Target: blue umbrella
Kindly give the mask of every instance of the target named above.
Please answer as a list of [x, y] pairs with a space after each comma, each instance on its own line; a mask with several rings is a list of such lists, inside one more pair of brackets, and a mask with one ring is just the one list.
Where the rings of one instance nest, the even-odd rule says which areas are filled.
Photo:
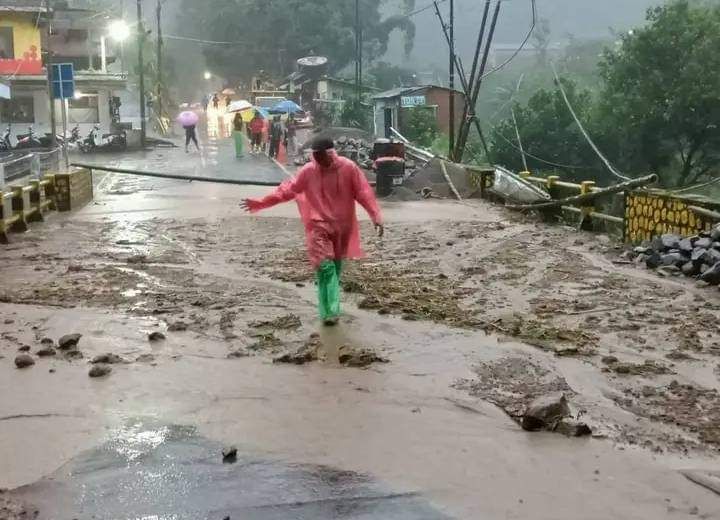
[[285, 100], [278, 103], [271, 108], [268, 112], [275, 113], [294, 113], [301, 112], [302, 108], [294, 102], [290, 100]]

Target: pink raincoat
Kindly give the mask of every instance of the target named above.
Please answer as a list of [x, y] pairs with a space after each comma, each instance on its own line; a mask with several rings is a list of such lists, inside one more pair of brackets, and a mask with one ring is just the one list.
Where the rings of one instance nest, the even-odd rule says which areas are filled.
[[313, 161], [300, 169], [296, 176], [280, 185], [273, 193], [252, 203], [250, 209], [252, 213], [295, 198], [305, 227], [308, 254], [311, 263], [316, 270], [323, 260], [339, 260], [349, 258], [361, 258], [363, 254], [360, 243], [359, 230], [355, 207], [356, 201], [361, 204], [375, 224], [382, 224], [382, 218], [375, 195], [364, 174], [354, 162], [339, 156], [332, 150], [328, 152], [333, 156], [333, 164], [326, 169]]

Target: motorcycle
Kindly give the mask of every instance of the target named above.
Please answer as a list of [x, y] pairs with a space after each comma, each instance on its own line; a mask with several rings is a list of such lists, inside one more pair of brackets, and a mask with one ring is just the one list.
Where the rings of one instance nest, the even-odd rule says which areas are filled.
[[5, 130], [3, 134], [2, 139], [0, 142], [0, 151], [9, 151], [13, 150], [15, 146], [12, 141], [11, 129], [11, 125], [8, 125]]
[[19, 149], [42, 148], [42, 144], [35, 134], [32, 126], [30, 126], [27, 134], [17, 134], [17, 143], [14, 148]]
[[126, 134], [124, 132], [115, 134], [111, 133], [107, 134], [100, 134], [100, 125], [95, 125], [85, 139], [78, 143], [79, 149], [85, 153], [91, 152], [112, 151], [124, 150], [127, 146]]

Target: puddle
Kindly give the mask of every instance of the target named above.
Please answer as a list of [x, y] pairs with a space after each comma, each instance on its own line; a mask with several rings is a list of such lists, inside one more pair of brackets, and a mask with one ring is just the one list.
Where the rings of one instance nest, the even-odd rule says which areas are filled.
[[253, 520], [391, 519], [436, 520], [447, 518], [416, 493], [393, 490], [368, 475], [330, 467], [263, 459], [240, 449], [235, 463], [222, 463], [222, 445], [199, 436], [194, 428], [134, 422], [112, 433], [108, 442], [73, 459], [51, 476], [11, 492], [10, 497], [31, 504], [40, 511], [38, 519], [74, 518], [82, 519], [163, 520], [234, 519]]

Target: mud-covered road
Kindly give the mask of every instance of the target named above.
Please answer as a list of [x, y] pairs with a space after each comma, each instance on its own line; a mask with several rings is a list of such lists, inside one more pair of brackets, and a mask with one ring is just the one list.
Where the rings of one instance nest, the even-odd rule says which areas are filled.
[[[238, 475], [205, 506], [208, 518], [301, 518], [486, 518], [571, 519], [720, 518], [720, 497], [685, 478], [679, 470], [717, 470], [720, 441], [720, 293], [680, 279], [661, 278], [621, 259], [619, 247], [602, 237], [525, 219], [483, 202], [428, 201], [384, 204], [388, 230], [383, 240], [372, 238], [369, 223], [364, 224], [368, 259], [349, 266], [344, 281], [345, 317], [337, 329], [321, 329], [315, 319], [313, 277], [305, 262], [301, 227], [292, 203], [255, 218], [243, 215], [236, 203], [259, 189], [109, 177], [98, 179], [97, 201], [76, 214], [55, 215], [0, 250], [0, 487], [21, 489], [0, 495], [0, 505], [23, 501], [42, 518], [127, 518], [198, 518], [181, 500], [168, 500], [161, 490], [177, 494], [182, 486], [157, 486], [162, 497], [124, 508], [121, 501], [102, 497], [99, 488], [79, 485], [92, 475], [71, 476], [98, 469], [109, 448], [126, 459], [104, 482], [121, 486], [134, 462], [133, 442], [156, 450], [165, 445], [160, 431], [189, 431], [188, 462], [224, 479], [221, 451], [212, 472], [212, 448], [199, 452], [197, 446], [237, 445], [242, 461], [263, 459], [271, 470], [245, 478], [260, 483], [254, 502], [228, 498], [244, 481]], [[332, 485], [315, 497], [290, 484], [276, 486], [287, 465], [301, 464], [360, 475], [374, 484], [359, 491], [365, 508], [334, 517], [314, 502], [336, 496]], [[592, 428], [592, 437], [569, 438], [556, 433], [526, 433], [514, 421], [532, 398], [555, 391], [565, 392], [574, 413]], [[282, 504], [313, 503], [301, 516], [250, 515]], [[76, 347], [59, 349], [58, 339], [73, 332], [82, 335]], [[35, 364], [18, 370], [13, 360], [26, 349]], [[93, 361], [112, 370], [101, 378], [87, 377]], [[136, 463], [150, 485], [158, 467]], [[169, 447], [175, 462], [183, 463], [182, 444]], [[55, 495], [65, 497], [59, 511], [48, 511]], [[237, 168], [251, 168], [255, 157]]]

